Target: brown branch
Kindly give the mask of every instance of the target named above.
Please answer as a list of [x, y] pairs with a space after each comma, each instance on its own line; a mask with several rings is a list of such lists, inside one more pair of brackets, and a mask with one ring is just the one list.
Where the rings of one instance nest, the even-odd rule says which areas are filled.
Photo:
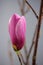
[[37, 31], [37, 24], [35, 30], [34, 35], [32, 41], [32, 43], [29, 50], [27, 57], [27, 60], [26, 65], [28, 64], [28, 60], [30, 56], [33, 46], [35, 42], [35, 39]]
[[25, 11], [24, 12], [25, 8], [25, 0], [23, 0], [23, 3], [20, 2], [20, 0], [18, 0], [18, 3], [20, 7], [21, 14], [24, 15], [28, 12], [29, 6], [28, 9]]
[[34, 44], [37, 31], [37, 24], [36, 27], [34, 34], [32, 41], [32, 45], [31, 46], [27, 57], [29, 57], [32, 50]]
[[17, 55], [20, 62], [20, 65], [22, 65], [22, 62], [20, 57], [18, 53]]
[[24, 64], [25, 65], [25, 62], [21, 53], [20, 51], [20, 55], [22, 60]]
[[20, 7], [21, 14], [24, 15], [24, 10], [25, 6], [23, 5], [25, 5], [25, 1], [23, 0], [22, 4], [20, 1], [21, 0], [18, 0], [18, 3]]
[[32, 61], [32, 65], [36, 65], [36, 57], [38, 45], [39, 36], [41, 25], [41, 20], [42, 10], [43, 4], [43, 0], [41, 0], [41, 3], [39, 15], [38, 25], [36, 38], [34, 50]]
[[38, 20], [38, 16], [35, 11], [32, 7], [27, 0], [24, 1], [27, 3], [27, 4], [31, 9], [35, 15]]

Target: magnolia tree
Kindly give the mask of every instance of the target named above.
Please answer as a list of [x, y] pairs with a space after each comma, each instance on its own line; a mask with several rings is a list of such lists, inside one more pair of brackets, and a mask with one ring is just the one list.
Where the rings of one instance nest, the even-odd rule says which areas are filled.
[[[38, 43], [40, 31], [41, 25], [41, 21], [43, 14], [43, 0], [41, 0], [40, 7], [39, 15], [37, 15], [37, 14], [33, 8], [29, 3], [27, 0], [22, 0], [22, 2], [19, 0], [17, 0], [20, 7], [21, 15], [23, 16], [18, 15], [20, 14], [15, 13], [12, 15], [11, 16], [9, 20], [8, 29], [10, 37], [12, 44], [12, 45], [14, 52], [16, 52], [17, 55], [20, 62], [20, 65], [24, 65], [22, 64], [27, 65], [29, 65], [29, 59], [33, 46], [34, 48], [34, 50], [32, 60], [32, 65], [36, 65], [36, 57], [37, 53]], [[33, 37], [31, 46], [28, 53], [27, 54], [26, 42], [25, 44], [26, 38], [26, 21], [25, 14], [29, 11], [27, 10], [31, 9], [36, 17], [38, 22], [37, 23], [35, 31]], [[22, 55], [20, 50], [23, 48], [24, 45], [24, 49], [26, 56], [26, 61], [24, 61], [23, 55]], [[27, 9], [25, 11], [25, 6], [27, 3]]]

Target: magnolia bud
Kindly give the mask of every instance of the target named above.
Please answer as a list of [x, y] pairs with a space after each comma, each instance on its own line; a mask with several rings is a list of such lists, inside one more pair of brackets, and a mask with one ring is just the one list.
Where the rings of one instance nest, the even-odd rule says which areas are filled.
[[19, 50], [24, 46], [25, 42], [26, 29], [26, 21], [24, 16], [21, 17], [17, 14], [15, 14], [11, 16], [9, 20], [8, 28], [11, 40], [13, 48], [15, 49], [13, 50], [17, 50], [15, 51]]

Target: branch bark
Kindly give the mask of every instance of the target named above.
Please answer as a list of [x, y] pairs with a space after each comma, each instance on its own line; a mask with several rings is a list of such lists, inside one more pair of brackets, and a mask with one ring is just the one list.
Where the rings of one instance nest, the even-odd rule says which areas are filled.
[[38, 20], [38, 16], [34, 9], [32, 7], [27, 0], [24, 1], [27, 3], [27, 4], [31, 9], [35, 15]]
[[29, 51], [27, 55], [27, 60], [26, 65], [28, 64], [28, 60], [30, 56], [32, 49], [35, 43], [35, 41], [37, 30], [37, 24], [35, 30], [32, 41], [32, 43], [30, 47]]
[[32, 65], [36, 65], [36, 58], [38, 45], [39, 36], [41, 25], [41, 18], [43, 5], [43, 0], [41, 0], [40, 12], [39, 13], [38, 25], [36, 38], [34, 49], [34, 51], [32, 61]]
[[18, 53], [17, 55], [20, 62], [20, 65], [22, 65], [22, 62], [20, 57]]

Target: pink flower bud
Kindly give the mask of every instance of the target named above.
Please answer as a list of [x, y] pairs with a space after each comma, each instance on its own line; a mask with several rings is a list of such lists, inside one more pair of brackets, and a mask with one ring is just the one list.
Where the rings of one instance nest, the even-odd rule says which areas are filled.
[[14, 14], [14, 16], [13, 14], [9, 20], [9, 26], [8, 27], [10, 36], [12, 43], [13, 47], [15, 50], [19, 50], [24, 46], [25, 40], [26, 28], [26, 21], [24, 16], [20, 17], [18, 14]]

